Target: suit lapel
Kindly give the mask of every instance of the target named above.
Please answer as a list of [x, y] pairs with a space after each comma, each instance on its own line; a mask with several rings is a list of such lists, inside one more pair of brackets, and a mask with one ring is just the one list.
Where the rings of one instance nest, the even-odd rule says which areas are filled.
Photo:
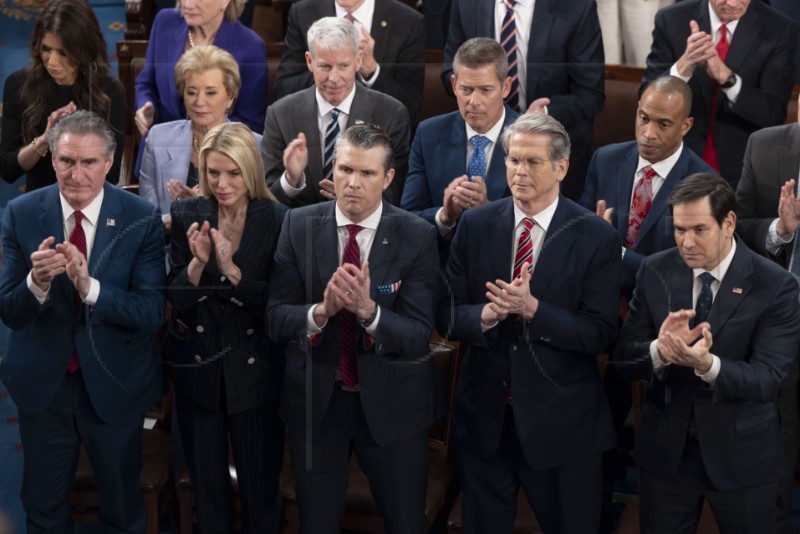
[[317, 272], [323, 288], [339, 266], [339, 259], [337, 226], [334, 209], [335, 202], [325, 203], [323, 210], [319, 216], [311, 216], [307, 218], [312, 226], [311, 231], [308, 237], [311, 241], [310, 249], [315, 252], [314, 256], [317, 261]]
[[[480, 242], [490, 242], [487, 264], [491, 265], [489, 281], [499, 280], [510, 281], [512, 273], [512, 253], [516, 244], [514, 240], [514, 216], [513, 199], [509, 197], [498, 202], [496, 216], [490, 219], [486, 219], [487, 225], [483, 230], [487, 235], [487, 239], [481, 239]], [[497, 226], [493, 229], [491, 225], [497, 221]]]
[[[561, 234], [567, 229], [581, 220], [581, 214], [571, 209], [562, 196], [559, 202], [544, 238], [543, 244], [535, 265], [531, 280], [531, 292], [538, 298], [543, 297], [552, 281], [565, 265], [570, 264], [572, 256], [573, 240], [565, 237], [569, 234]], [[594, 214], [584, 212], [586, 216], [594, 216]]]
[[[118, 192], [112, 190], [113, 186], [106, 184], [104, 188], [104, 196], [96, 225], [94, 242], [92, 248], [88, 267], [90, 276], [97, 278], [106, 264], [114, 246], [116, 237], [124, 228], [127, 223], [123, 218]], [[134, 221], [135, 224], [146, 224], [147, 221]]]
[[[489, 36], [495, 34], [495, 28], [494, 19], [495, 21], [494, 11], [495, 5], [493, 1], [479, 1], [472, 4], [476, 6], [475, 19], [474, 23], [476, 32], [472, 35], [481, 36]], [[499, 36], [496, 36], [496, 40], [499, 40]]]
[[[486, 176], [487, 194], [489, 200], [496, 200], [510, 195], [506, 174], [506, 168], [504, 160], [505, 154], [501, 141], [502, 137], [502, 130], [499, 136], [490, 161]], [[518, 116], [512, 109], [505, 105], [505, 116], [503, 126], [503, 131], [511, 124], [515, 121]]]
[[314, 196], [318, 202], [324, 200], [319, 193], [319, 182], [323, 179], [322, 172], [322, 146], [318, 124], [318, 109], [315, 95], [316, 88], [312, 86], [304, 91], [302, 108], [297, 110], [293, 113], [294, 137], [301, 131], [305, 134], [309, 153], [306, 171], [306, 179], [308, 184], [313, 186]]
[[[527, 55], [527, 65], [535, 65], [541, 63], [546, 63], [541, 56], [542, 51], [547, 50], [547, 44], [549, 41], [554, 19], [553, 9], [555, 7], [552, 0], [536, 0], [530, 32]], [[526, 99], [528, 104], [539, 96], [545, 96], [537, 94], [537, 89], [539, 73], [543, 69], [532, 68], [526, 69]]]
[[754, 38], [760, 34], [760, 21], [757, 6], [753, 5], [748, 9], [738, 22], [734, 36], [731, 38], [729, 50], [725, 61], [726, 65], [734, 72], [740, 71], [743, 65], [747, 59], [751, 48], [754, 44]]
[[[712, 97], [710, 78], [704, 68], [697, 68], [694, 74], [698, 76], [698, 82], [700, 86], [703, 100], [703, 106], [707, 113], [710, 113], [711, 107], [711, 95]], [[698, 2], [697, 10], [695, 12], [695, 18], [701, 31], [711, 34], [711, 25], [708, 10], [709, 8], [707, 2]]]
[[658, 231], [666, 230], [659, 228], [655, 228], [655, 225], [665, 220], [662, 216], [669, 209], [668, 199], [672, 190], [687, 173], [687, 168], [689, 156], [689, 149], [684, 145], [682, 149], [681, 155], [663, 183], [658, 193], [653, 199], [650, 209], [642, 224], [637, 242], [637, 245], [647, 233], [653, 230]]
[[449, 185], [450, 181], [461, 175], [466, 173], [467, 144], [466, 131], [466, 125], [460, 114], [456, 111], [450, 132], [446, 139], [438, 139], [442, 149], [438, 153], [443, 157], [437, 158], [437, 163], [439, 167], [438, 175], [446, 178], [441, 186], [441, 191], [436, 192], [442, 199], [444, 190]]
[[800, 129], [797, 125], [793, 125], [786, 139], [786, 144], [779, 151], [779, 160], [778, 175], [774, 177], [778, 187], [782, 186], [787, 179], [799, 177], [800, 173]]
[[[42, 231], [42, 235], [55, 237], [55, 244], [66, 242], [65, 233], [65, 229], [59, 194], [57, 187], [52, 187], [48, 194], [43, 197], [40, 205], [39, 222]], [[67, 302], [72, 302], [73, 297], [72, 292], [72, 286], [66, 274], [53, 278], [52, 285], [60, 291]]]
[[616, 209], [616, 227], [621, 236], [625, 236], [627, 231], [633, 186], [638, 158], [638, 152], [635, 146], [629, 151], [627, 156], [623, 162], [617, 166], [615, 179], [616, 187], [616, 204], [614, 205]]
[[[372, 26], [369, 31], [375, 42], [373, 50], [373, 54], [377, 63], [382, 64], [387, 51], [389, 38], [393, 30], [391, 17], [389, 12], [390, 2], [376, 1], [373, 15]], [[405, 31], [398, 28], [398, 31]]]
[[693, 294], [693, 286], [694, 280], [692, 271], [685, 263], [676, 248], [673, 258], [673, 266], [665, 273], [658, 273], [659, 279], [663, 279], [669, 281], [663, 287], [658, 289], [663, 292], [667, 306], [664, 317], [656, 318], [656, 324], [660, 326], [660, 322], [665, 319], [667, 313], [683, 309], [694, 309]]
[[716, 337], [720, 331], [747, 296], [751, 288], [751, 284], [748, 279], [753, 270], [750, 252], [741, 241], [737, 241], [737, 249], [731, 264], [722, 281], [709, 313], [707, 321], [711, 324], [712, 336]]
[[389, 280], [389, 272], [401, 241], [398, 237], [396, 232], [397, 220], [393, 215], [388, 204], [384, 201], [383, 206], [383, 213], [374, 238], [370, 252], [369, 259], [370, 268], [371, 296], [375, 296], [377, 286], [386, 283], [392, 283], [398, 280]]
[[168, 160], [162, 164], [160, 171], [162, 177], [161, 184], [161, 192], [162, 198], [169, 199], [170, 197], [168, 186], [169, 180], [176, 179], [185, 183], [188, 175], [188, 169], [191, 161], [192, 141], [191, 121], [186, 121], [179, 131], [175, 138], [167, 149]]

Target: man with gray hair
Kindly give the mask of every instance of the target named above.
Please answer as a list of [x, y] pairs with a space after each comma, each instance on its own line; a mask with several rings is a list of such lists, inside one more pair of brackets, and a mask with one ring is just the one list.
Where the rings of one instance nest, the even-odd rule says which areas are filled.
[[443, 293], [437, 315], [438, 332], [467, 346], [456, 395], [453, 417], [457, 467], [463, 490], [462, 519], [465, 533], [510, 532], [514, 523], [518, 490], [521, 483], [543, 531], [579, 534], [598, 531], [602, 491], [602, 453], [617, 444], [610, 413], [597, 366], [597, 355], [604, 351], [617, 332], [617, 301], [621, 270], [619, 234], [599, 217], [558, 193], [569, 166], [570, 140], [563, 126], [549, 115], [528, 112], [507, 128], [503, 135], [508, 186], [512, 196], [464, 211], [455, 233], [446, 270], [449, 292]]
[[283, 98], [268, 107], [262, 144], [262, 153], [265, 162], [267, 185], [279, 201], [290, 207], [302, 206], [336, 198], [332, 177], [333, 148], [336, 140], [346, 128], [355, 124], [374, 124], [384, 129], [390, 136], [395, 157], [395, 176], [391, 186], [383, 195], [393, 204], [399, 204], [406, 173], [410, 132], [408, 110], [397, 99], [355, 83], [362, 60], [362, 53], [359, 49], [359, 36], [353, 24], [343, 18], [325, 17], [315, 22], [308, 31], [309, 50], [305, 54], [306, 64], [314, 79], [316, 85]]
[[100, 515], [104, 533], [144, 532], [146, 515], [139, 483], [142, 461], [142, 430], [144, 411], [161, 396], [163, 383], [154, 334], [164, 321], [164, 251], [160, 215], [153, 205], [104, 181], [113, 161], [114, 135], [101, 116], [89, 111], [78, 111], [59, 120], [47, 136], [58, 183], [21, 196], [8, 204], [3, 221], [3, 267], [0, 277], [0, 317], [12, 331], [7, 357], [0, 364], [0, 376], [18, 407], [21, 438], [25, 453], [21, 499], [27, 515], [27, 532], [71, 532], [72, 525], [68, 497], [74, 481], [81, 443], [88, 454], [102, 497]]
[[277, 248], [267, 315], [269, 333], [275, 341], [288, 344], [280, 413], [289, 430], [289, 441], [302, 533], [337, 532], [344, 508], [350, 456], [354, 451], [388, 531], [395, 534], [420, 534], [426, 532], [425, 499], [427, 480], [427, 427], [448, 410], [435, 363], [429, 356], [428, 342], [432, 332], [439, 277], [434, 228], [417, 217], [388, 204], [380, 195], [393, 181], [391, 140], [382, 130], [369, 124], [350, 127], [337, 143], [334, 167], [336, 201], [290, 210], [285, 219]]

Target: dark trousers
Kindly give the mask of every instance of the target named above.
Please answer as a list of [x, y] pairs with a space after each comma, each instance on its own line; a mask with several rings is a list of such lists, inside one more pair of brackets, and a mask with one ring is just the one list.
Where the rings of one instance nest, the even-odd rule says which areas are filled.
[[146, 516], [140, 485], [142, 458], [142, 439], [143, 413], [132, 414], [123, 420], [107, 423], [100, 420], [93, 407], [84, 383], [82, 374], [79, 370], [76, 374], [67, 374], [51, 405], [44, 413], [34, 414], [19, 411], [20, 432], [24, 451], [24, 463], [21, 499], [27, 515], [27, 533], [70, 533], [74, 531], [67, 499], [74, 483], [81, 442], [85, 448], [93, 469], [101, 497], [100, 519], [103, 533], [144, 532]]
[[290, 429], [290, 445], [301, 532], [305, 534], [340, 534], [339, 521], [345, 509], [350, 456], [354, 450], [360, 467], [366, 476], [376, 505], [381, 514], [387, 534], [423, 534], [427, 531], [424, 513], [427, 478], [427, 429], [393, 444], [382, 446], [376, 443], [371, 434], [364, 416], [359, 394], [335, 389], [320, 428], [312, 437], [304, 437], [299, 429]]
[[800, 414], [798, 408], [798, 361], [795, 359], [786, 378], [782, 383], [777, 402], [779, 412], [783, 446], [786, 456], [786, 471], [785, 476], [780, 482], [777, 503], [777, 532], [785, 534], [788, 530], [788, 520], [791, 510], [795, 465], [798, 459], [798, 450], [800, 446]]
[[281, 496], [279, 488], [279, 480], [282, 464], [284, 441], [284, 426], [278, 416], [277, 402], [270, 402], [230, 416], [222, 409], [211, 411], [198, 406], [186, 397], [180, 397], [175, 404], [178, 416], [182, 443], [195, 501], [199, 534], [216, 534], [233, 531], [233, 501], [231, 475], [229, 469], [229, 442], [236, 469], [238, 491], [241, 503], [241, 534], [274, 534], [279, 530]]
[[506, 409], [501, 440], [494, 457], [484, 458], [474, 454], [461, 444], [457, 444], [456, 464], [462, 488], [462, 521], [465, 534], [511, 533], [516, 516], [517, 495], [521, 484], [524, 488], [530, 504], [545, 534], [584, 534], [597, 532], [600, 517], [602, 490], [602, 459], [600, 453], [583, 460], [543, 470], [535, 470], [530, 468], [523, 454], [513, 418], [511, 406]]
[[772, 534], [776, 533], [775, 506], [778, 489], [778, 481], [738, 490], [720, 491], [714, 488], [707, 476], [698, 444], [688, 441], [674, 477], [662, 478], [641, 468], [639, 476], [640, 512], [640, 529], [642, 534], [694, 534], [697, 530], [704, 499], [708, 501], [720, 530], [722, 534]]

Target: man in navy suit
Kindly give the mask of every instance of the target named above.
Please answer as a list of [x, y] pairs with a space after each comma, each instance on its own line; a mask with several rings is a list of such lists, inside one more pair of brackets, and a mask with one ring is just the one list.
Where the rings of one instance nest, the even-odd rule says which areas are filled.
[[694, 126], [686, 137], [686, 145], [711, 165], [735, 188], [742, 170], [742, 158], [749, 135], [759, 129], [784, 123], [795, 76], [795, 52], [798, 28], [792, 20], [760, 1], [742, 0], [686, 0], [660, 10], [656, 15], [652, 46], [640, 92], [651, 79], [664, 74], [670, 74], [681, 78], [689, 84], [694, 95], [691, 114], [694, 118]]
[[686, 177], [670, 194], [677, 247], [647, 257], [639, 270], [631, 304], [614, 353], [619, 370], [626, 378], [647, 380], [647, 389], [636, 446], [639, 475], [641, 533], [695, 533], [704, 499], [709, 503], [721, 532], [776, 532], [775, 509], [779, 483], [786, 470], [776, 398], [800, 345], [800, 313], [797, 281], [779, 266], [751, 251], [735, 234], [735, 193], [726, 181], [705, 172]]
[[502, 30], [511, 11], [515, 20], [516, 68], [518, 79], [518, 111], [543, 112], [552, 116], [565, 126], [572, 144], [569, 170], [561, 185], [561, 193], [573, 200], [579, 199], [584, 183], [588, 164], [595, 147], [593, 118], [602, 111], [604, 104], [604, 53], [595, 0], [460, 0], [453, 3], [443, 65], [442, 78], [446, 90], [452, 94], [450, 79], [453, 58], [459, 46], [468, 39], [481, 36], [493, 38], [499, 42], [504, 34]]
[[25, 452], [22, 495], [29, 533], [73, 531], [68, 496], [74, 481], [81, 443], [87, 451], [102, 497], [100, 513], [104, 533], [145, 532], [145, 511], [139, 483], [142, 459], [142, 428], [145, 410], [163, 393], [161, 367], [156, 356], [155, 333], [164, 321], [164, 251], [160, 215], [152, 204], [104, 182], [111, 164], [115, 145], [113, 133], [102, 118], [90, 111], [80, 111], [62, 118], [50, 131], [48, 140], [58, 184], [21, 196], [7, 205], [3, 225], [3, 267], [0, 276], [0, 317], [13, 330], [6, 360], [0, 366], [0, 375], [19, 409], [20, 431]]
[[338, 532], [339, 518], [344, 511], [349, 459], [354, 450], [389, 532], [404, 534], [418, 534], [427, 531], [424, 514], [427, 477], [427, 426], [448, 411], [439, 376], [428, 349], [439, 282], [434, 227], [382, 200], [380, 195], [393, 179], [391, 140], [382, 130], [372, 125], [357, 125], [346, 130], [336, 147], [334, 170], [336, 201], [291, 210], [286, 216], [278, 244], [267, 315], [270, 335], [277, 341], [288, 343], [280, 414], [288, 426], [291, 456], [302, 532]]
[[510, 532], [514, 523], [518, 489], [521, 483], [543, 531], [580, 534], [597, 531], [601, 507], [602, 483], [602, 452], [616, 445], [611, 415], [598, 371], [597, 358], [614, 338], [617, 330], [617, 300], [621, 266], [618, 232], [593, 213], [558, 194], [569, 164], [569, 138], [563, 126], [547, 114], [531, 113], [522, 116], [502, 134], [507, 155], [507, 180], [512, 196], [464, 212], [454, 238], [447, 267], [448, 292], [443, 294], [437, 316], [437, 328], [444, 336], [464, 342], [467, 347], [456, 394], [453, 421], [457, 467], [463, 490], [463, 522], [466, 533]]
[[[507, 57], [501, 46], [494, 40], [487, 38], [473, 38], [461, 45], [455, 56], [451, 81], [460, 110], [423, 121], [416, 132], [409, 161], [409, 169], [400, 207], [418, 215], [437, 227], [441, 236], [446, 237], [453, 231], [460, 215], [466, 210], [510, 194], [505, 178], [504, 152], [498, 141], [503, 129], [517, 118], [519, 114], [503, 104], [510, 88]], [[440, 239], [440, 255], [445, 262], [450, 240]]]

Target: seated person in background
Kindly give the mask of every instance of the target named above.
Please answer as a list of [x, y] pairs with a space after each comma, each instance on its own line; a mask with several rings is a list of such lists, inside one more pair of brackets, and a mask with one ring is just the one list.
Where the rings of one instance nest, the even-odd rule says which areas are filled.
[[314, 77], [315, 85], [280, 99], [268, 108], [262, 143], [262, 153], [265, 163], [267, 184], [278, 200], [290, 207], [302, 206], [337, 198], [332, 181], [334, 143], [345, 129], [356, 124], [374, 124], [384, 129], [391, 138], [395, 162], [395, 177], [383, 195], [390, 203], [399, 204], [407, 169], [409, 138], [409, 115], [404, 105], [394, 98], [356, 83], [356, 77], [361, 65], [363, 54], [359, 49], [359, 34], [355, 26], [344, 18], [324, 17], [313, 23], [308, 31], [307, 39], [309, 47], [305, 57], [307, 67]]
[[27, 192], [56, 182], [56, 175], [48, 151], [48, 134], [54, 123], [61, 117], [78, 109], [87, 109], [95, 111], [108, 121], [115, 135], [116, 149], [112, 166], [107, 176], [108, 182], [118, 183], [125, 125], [125, 100], [123, 86], [110, 75], [105, 41], [93, 10], [85, 0], [55, 0], [44, 8], [36, 21], [31, 40], [31, 66], [10, 74], [6, 80], [3, 94], [2, 129], [0, 140], [0, 175], [7, 182], [12, 183], [25, 173]]
[[[240, 85], [239, 68], [232, 55], [216, 46], [198, 46], [185, 52], [174, 68], [175, 84], [185, 103], [188, 119], [154, 125], [146, 139], [139, 180], [140, 194], [159, 208], [167, 231], [170, 227], [170, 206], [173, 200], [197, 195], [199, 181], [198, 170], [200, 147], [207, 131], [224, 122], [239, 93]], [[262, 135], [253, 133], [259, 145]]]
[[136, 126], [141, 135], [145, 135], [153, 124], [178, 120], [186, 118], [186, 110], [174, 82], [174, 66], [184, 52], [196, 46], [213, 44], [231, 53], [239, 65], [241, 81], [240, 97], [230, 112], [229, 120], [245, 123], [252, 131], [261, 132], [267, 101], [268, 74], [264, 41], [255, 32], [241, 24], [237, 19], [243, 8], [245, 0], [180, 0], [178, 8], [159, 10], [154, 21], [147, 50], [145, 67], [136, 79]]
[[[797, 121], [790, 124], [766, 128], [753, 133], [749, 138], [744, 156], [742, 175], [737, 187], [737, 233], [748, 246], [762, 255], [773, 260], [796, 276], [800, 277], [800, 231], [800, 193], [798, 189], [800, 165], [800, 125]], [[791, 499], [794, 481], [794, 467], [797, 460], [800, 443], [797, 389], [798, 379], [798, 362], [795, 358], [788, 376], [781, 386], [778, 403], [787, 469], [781, 483], [778, 501], [778, 532], [785, 532], [791, 507]]]
[[309, 27], [318, 19], [329, 16], [344, 17], [355, 25], [360, 38], [359, 48], [362, 53], [362, 62], [356, 79], [367, 87], [394, 97], [403, 103], [408, 110], [410, 119], [414, 121], [420, 109], [424, 85], [425, 41], [423, 15], [398, 0], [303, 0], [293, 4], [289, 12], [283, 55], [278, 69], [274, 95], [276, 100], [285, 96], [314, 85], [314, 78], [307, 68], [304, 54], [309, 48], [306, 36]]
[[749, 134], [759, 129], [784, 123], [795, 74], [795, 51], [798, 29], [792, 20], [760, 1], [742, 0], [686, 0], [660, 10], [656, 15], [652, 46], [640, 93], [650, 80], [665, 74], [675, 75], [688, 83], [694, 95], [691, 113], [695, 124], [685, 138], [687, 147], [699, 155], [735, 188], [742, 170], [742, 157]]
[[[506, 179], [505, 153], [499, 142], [502, 130], [520, 115], [503, 103], [510, 89], [507, 57], [502, 47], [494, 40], [487, 38], [473, 38], [461, 45], [455, 56], [451, 80], [460, 110], [422, 121], [416, 132], [409, 161], [409, 169], [400, 207], [418, 215], [437, 227], [441, 236], [449, 236], [461, 214], [466, 210], [510, 194]], [[449, 240], [440, 239], [439, 244], [441, 261], [446, 262]]]
[[632, 290], [639, 266], [646, 255], [675, 246], [674, 234], [670, 228], [668, 202], [670, 191], [686, 176], [699, 172], [714, 172], [705, 162], [684, 146], [683, 139], [692, 128], [693, 120], [689, 113], [692, 105], [692, 94], [688, 85], [677, 77], [663, 76], [652, 81], [640, 98], [635, 119], [636, 140], [602, 147], [597, 150], [592, 158], [580, 203], [588, 209], [594, 210], [616, 228], [623, 241], [623, 286]]
[[696, 532], [704, 499], [708, 502], [722, 533], [776, 533], [775, 511], [779, 482], [787, 473], [776, 397], [800, 346], [800, 309], [798, 305], [798, 282], [783, 269], [750, 250], [736, 235], [735, 194], [728, 182], [705, 172], [686, 177], [674, 188], [670, 196], [677, 247], [647, 256], [639, 270], [632, 301], [612, 357], [621, 375], [630, 380], [645, 379], [647, 387], [634, 456], [639, 466], [640, 526], [642, 534]]

